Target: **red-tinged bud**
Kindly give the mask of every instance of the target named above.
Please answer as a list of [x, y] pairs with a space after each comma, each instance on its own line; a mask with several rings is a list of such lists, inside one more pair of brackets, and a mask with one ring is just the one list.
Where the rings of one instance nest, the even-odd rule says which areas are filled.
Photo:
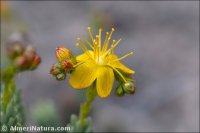
[[55, 53], [57, 58], [60, 63], [64, 61], [64, 60], [68, 60], [73, 63], [74, 63], [75, 59], [71, 51], [68, 49], [64, 47], [57, 47]]
[[66, 77], [66, 73], [62, 68], [60, 64], [55, 64], [51, 67], [50, 71], [50, 75], [51, 74], [55, 77], [56, 77], [57, 80], [64, 80]]
[[63, 60], [65, 61], [61, 62], [61, 67], [67, 72], [71, 71], [73, 68], [73, 64], [67, 60]]
[[28, 63], [25, 57], [24, 56], [20, 56], [16, 58], [14, 62], [14, 66], [15, 65], [17, 69], [22, 70], [27, 69], [28, 65], [27, 63]]
[[55, 64], [51, 67], [50, 71], [50, 75], [51, 74], [54, 76], [58, 75], [61, 71], [60, 72], [60, 68], [59, 64]]
[[32, 62], [30, 69], [32, 70], [36, 68], [37, 68], [38, 64], [39, 65], [41, 61], [41, 57], [40, 56], [36, 54]]
[[29, 63], [30, 62], [31, 64], [31, 61], [32, 63], [35, 57], [36, 57], [36, 53], [32, 52], [25, 51], [23, 55], [24, 56], [25, 56]]

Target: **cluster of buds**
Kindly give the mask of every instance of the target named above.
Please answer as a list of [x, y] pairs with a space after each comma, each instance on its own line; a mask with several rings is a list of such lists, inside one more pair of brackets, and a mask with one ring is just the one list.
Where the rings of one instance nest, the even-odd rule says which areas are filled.
[[135, 86], [135, 80], [134, 79], [130, 77], [126, 77], [126, 82], [119, 81], [119, 83], [115, 91], [116, 95], [119, 96], [124, 96], [124, 94], [134, 94], [135, 92], [136, 87]]
[[29, 45], [25, 47], [24, 46], [22, 42], [18, 41], [13, 41], [15, 42], [9, 42], [7, 46], [7, 53], [9, 58], [10, 58], [17, 70], [21, 71], [28, 70], [34, 70], [39, 65], [41, 61], [41, 57], [37, 54], [34, 48], [30, 45]]
[[66, 77], [67, 73], [71, 73], [73, 71], [76, 64], [76, 60], [72, 53], [69, 49], [66, 48], [61, 46], [62, 47], [57, 47], [55, 53], [58, 61], [59, 62], [55, 64], [51, 67], [50, 71], [50, 75], [51, 74], [55, 77], [56, 77], [57, 80], [64, 80]]

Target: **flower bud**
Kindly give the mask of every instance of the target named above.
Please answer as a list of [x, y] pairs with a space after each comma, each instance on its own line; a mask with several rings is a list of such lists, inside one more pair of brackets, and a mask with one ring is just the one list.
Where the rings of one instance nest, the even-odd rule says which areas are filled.
[[57, 47], [55, 52], [56, 54], [56, 56], [58, 60], [60, 63], [65, 60], [69, 60], [71, 63], [75, 63], [75, 59], [71, 51], [68, 49], [64, 47]]
[[51, 67], [50, 71], [50, 75], [51, 74], [55, 77], [56, 77], [57, 80], [64, 80], [66, 77], [66, 71], [65, 73], [60, 64], [55, 64]]
[[119, 96], [123, 96], [124, 95], [124, 91], [121, 85], [122, 84], [119, 84], [116, 89], [115, 92], [116, 95]]
[[57, 74], [61, 73], [61, 70], [59, 64], [55, 64], [51, 67], [50, 71], [50, 75], [51, 74], [54, 76], [59, 75]]
[[59, 80], [64, 80], [66, 78], [66, 74], [65, 73], [61, 73], [57, 75], [56, 74], [56, 79]]
[[134, 94], [135, 90], [135, 86], [133, 82], [134, 81], [127, 81], [127, 82], [123, 84], [123, 88], [126, 93], [130, 94]]
[[36, 55], [34, 52], [31, 52], [25, 51], [23, 55], [24, 56], [25, 56], [29, 63], [30, 62], [31, 64], [31, 61], [32, 63]]
[[36, 54], [32, 62], [30, 69], [32, 70], [36, 68], [37, 68], [38, 64], [39, 65], [41, 61], [41, 57], [40, 56]]
[[20, 56], [16, 58], [14, 62], [14, 66], [15, 65], [17, 69], [22, 70], [27, 69], [28, 65], [27, 63], [27, 59], [23, 56]]
[[65, 60], [61, 62], [61, 66], [66, 72], [70, 72], [73, 68], [73, 64], [69, 61], [67, 60]]

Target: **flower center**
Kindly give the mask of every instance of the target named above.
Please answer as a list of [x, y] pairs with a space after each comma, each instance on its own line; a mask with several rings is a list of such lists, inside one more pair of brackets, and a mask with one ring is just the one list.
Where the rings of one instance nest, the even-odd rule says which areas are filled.
[[105, 65], [106, 61], [105, 62], [105, 57], [100, 56], [96, 58], [95, 61], [98, 65]]

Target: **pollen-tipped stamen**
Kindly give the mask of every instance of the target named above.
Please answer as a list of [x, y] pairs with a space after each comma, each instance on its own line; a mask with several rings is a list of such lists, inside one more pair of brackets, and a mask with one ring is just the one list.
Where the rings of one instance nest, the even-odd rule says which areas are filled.
[[[116, 41], [117, 40], [113, 40], [112, 45], [111, 43], [111, 47], [114, 47], [114, 45]], [[113, 50], [112, 48], [111, 53], [114, 54], [114, 49]]]
[[77, 39], [82, 47], [87, 51], [88, 51], [87, 47], [86, 46], [80, 38], [77, 38]]
[[91, 39], [94, 44], [94, 39], [92, 33], [91, 34], [91, 29], [92, 28], [88, 27], [88, 32]]
[[106, 56], [109, 52], [110, 54], [110, 51], [116, 47], [119, 43], [121, 40], [120, 38], [117, 42], [114, 43], [116, 44], [111, 45], [110, 49], [109, 49], [105, 52], [103, 56]]
[[97, 47], [97, 43], [98, 42], [94, 41], [94, 56], [95, 60], [98, 55], [97, 54], [98, 48]]
[[78, 43], [76, 43], [76, 47], [77, 45], [82, 51], [88, 55], [88, 57], [92, 58], [89, 52], [87, 51], [89, 50], [84, 49], [83, 46]]
[[80, 45], [85, 51], [84, 52], [88, 53], [88, 56], [89, 54], [91, 58], [91, 55], [88, 50], [86, 46], [80, 38], [77, 38], [77, 40], [78, 40]]
[[98, 57], [99, 55], [101, 50], [100, 37], [99, 35], [96, 35], [97, 41], [97, 47]]
[[109, 32], [106, 32], [106, 35], [103, 46], [102, 51], [105, 51], [105, 47], [107, 47], [106, 44], [109, 34]]
[[97, 55], [98, 61], [99, 63], [100, 53], [100, 45], [98, 45], [97, 48]]
[[100, 51], [101, 49], [101, 35], [102, 29], [100, 27], [99, 32], [99, 41]]
[[125, 55], [117, 59], [110, 61], [112, 62], [121, 60], [131, 55], [133, 55], [133, 52], [129, 52], [131, 53], [128, 53]]
[[126, 84], [127, 81], [123, 75], [122, 76], [121, 72], [119, 72], [116, 68], [111, 66], [114, 70], [115, 71], [116, 71], [118, 75], [119, 73], [119, 75]]
[[87, 38], [85, 36], [83, 37], [86, 42], [90, 47], [90, 48], [94, 50], [94, 48]]
[[112, 35], [115, 30], [113, 27], [110, 33], [105, 42], [103, 51], [106, 51], [108, 47], [110, 39], [111, 39]]

